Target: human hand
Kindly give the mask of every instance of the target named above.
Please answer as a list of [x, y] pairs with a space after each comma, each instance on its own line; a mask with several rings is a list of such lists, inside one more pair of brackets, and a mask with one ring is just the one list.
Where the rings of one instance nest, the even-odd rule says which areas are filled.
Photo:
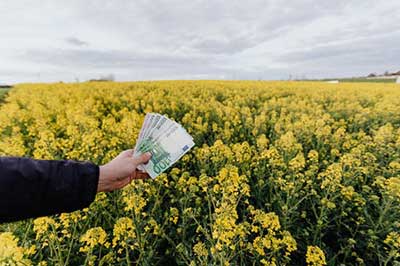
[[142, 172], [137, 169], [138, 165], [147, 163], [151, 159], [151, 154], [147, 153], [143, 154], [136, 158], [133, 157], [133, 149], [122, 151], [117, 157], [112, 160], [106, 164], [100, 166], [99, 180], [98, 185], [97, 192], [107, 192], [119, 189], [125, 186], [130, 183], [134, 179], [144, 179], [149, 177], [148, 173]]

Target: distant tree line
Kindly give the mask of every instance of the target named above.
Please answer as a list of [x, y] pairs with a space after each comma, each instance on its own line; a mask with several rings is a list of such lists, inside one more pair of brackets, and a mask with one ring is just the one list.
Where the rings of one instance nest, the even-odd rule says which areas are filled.
[[389, 71], [385, 71], [382, 75], [380, 75], [376, 73], [370, 73], [367, 77], [371, 78], [381, 76], [400, 76], [400, 71], [390, 73]]

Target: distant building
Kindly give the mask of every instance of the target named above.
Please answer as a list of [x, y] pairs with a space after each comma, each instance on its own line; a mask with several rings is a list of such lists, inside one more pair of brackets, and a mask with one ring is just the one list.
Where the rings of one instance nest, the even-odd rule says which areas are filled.
[[367, 79], [383, 79], [381, 80], [388, 79], [392, 79], [397, 83], [399, 82], [398, 79], [400, 76], [400, 71], [394, 72], [385, 71], [383, 74], [370, 73], [366, 78]]
[[396, 83], [399, 84], [400, 84], [400, 76], [398, 77], [397, 78]]
[[400, 76], [400, 71], [398, 71], [396, 72], [390, 73], [387, 75], [392, 76]]
[[335, 84], [339, 83], [339, 80], [329, 80], [331, 81], [327, 81], [327, 83], [330, 83]]
[[111, 80], [103, 79], [90, 79], [89, 82], [108, 82]]
[[102, 82], [115, 81], [115, 78], [113, 74], [109, 74], [105, 76], [101, 76], [99, 79], [90, 79], [89, 82]]

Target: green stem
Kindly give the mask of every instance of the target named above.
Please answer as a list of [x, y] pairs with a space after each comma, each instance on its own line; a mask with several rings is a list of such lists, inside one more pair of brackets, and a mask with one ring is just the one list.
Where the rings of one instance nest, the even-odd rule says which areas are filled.
[[67, 257], [64, 264], [65, 266], [69, 265], [69, 260], [73, 245], [73, 244], [75, 241], [74, 236], [76, 232], [76, 223], [74, 223], [73, 235], [72, 233], [69, 247]]

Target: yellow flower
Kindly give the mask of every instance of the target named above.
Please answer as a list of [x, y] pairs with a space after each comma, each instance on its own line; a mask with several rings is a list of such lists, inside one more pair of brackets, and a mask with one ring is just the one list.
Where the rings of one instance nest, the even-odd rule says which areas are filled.
[[308, 246], [307, 249], [306, 257], [306, 261], [308, 266], [322, 266], [326, 265], [326, 261], [324, 252], [317, 246]]
[[309, 151], [308, 156], [307, 154], [308, 160], [309, 160], [313, 163], [318, 162], [319, 156], [318, 152], [314, 150], [310, 150], [312, 151]]
[[289, 167], [294, 171], [298, 171], [304, 168], [305, 166], [305, 159], [302, 152], [299, 152], [289, 163]]
[[251, 214], [254, 216], [253, 221], [256, 222], [260, 223], [261, 227], [268, 230], [270, 234], [274, 234], [274, 232], [280, 229], [280, 224], [278, 216], [274, 213], [273, 212], [269, 213], [264, 213], [263, 211], [259, 210], [251, 210]]
[[347, 200], [351, 200], [355, 192], [353, 187], [351, 186], [346, 186], [341, 189], [341, 193]]
[[[278, 216], [274, 212], [266, 213], [261, 210], [255, 209], [250, 205], [249, 209], [252, 216], [252, 232], [257, 233], [257, 235], [254, 239], [251, 248], [255, 251], [252, 251], [262, 257], [266, 256], [268, 254], [280, 254], [276, 252], [280, 251], [284, 254], [284, 258], [289, 258], [290, 254], [297, 249], [297, 244], [295, 240], [289, 232], [284, 230], [282, 231], [280, 230], [281, 228]], [[264, 264], [267, 262], [271, 264], [275, 263], [275, 257], [273, 256], [269, 259], [263, 258], [264, 262], [259, 261]], [[258, 229], [254, 229], [255, 226]]]
[[258, 147], [259, 151], [262, 151], [267, 149], [269, 142], [269, 141], [265, 135], [263, 134], [259, 136], [258, 137], [256, 141], [257, 143], [257, 149]]
[[318, 179], [322, 179], [321, 188], [322, 189], [334, 190], [337, 186], [338, 187], [341, 182], [342, 178], [342, 169], [340, 164], [336, 163], [329, 165], [327, 169], [325, 171], [318, 175]]
[[400, 177], [391, 177], [385, 181], [385, 186], [386, 190], [389, 195], [398, 199], [399, 201], [400, 199]]
[[400, 233], [396, 232], [390, 232], [384, 241], [384, 243], [390, 247], [388, 250], [388, 255], [391, 257], [397, 258], [400, 257]]
[[199, 242], [197, 243], [193, 246], [193, 250], [197, 256], [204, 257], [208, 256], [208, 252], [203, 242]]
[[86, 233], [81, 236], [80, 241], [84, 244], [80, 249], [81, 252], [87, 252], [92, 250], [96, 247], [99, 246], [103, 246], [107, 247], [110, 245], [107, 241], [107, 235], [105, 231], [100, 227], [96, 227], [90, 229], [86, 231]]
[[179, 210], [176, 208], [170, 208], [170, 215], [169, 220], [173, 222], [175, 224], [177, 224], [179, 216]]
[[33, 230], [35, 231], [37, 235], [42, 235], [48, 231], [52, 225], [55, 225], [55, 223], [54, 219], [47, 217], [41, 217], [43, 218], [38, 218], [34, 220], [34, 226]]
[[126, 206], [123, 210], [128, 211], [134, 210], [133, 211], [137, 216], [141, 213], [143, 209], [146, 205], [146, 199], [144, 198], [139, 194], [134, 191], [130, 191], [128, 186], [123, 192], [123, 197], [122, 199]]
[[53, 218], [47, 217], [42, 217], [34, 220], [33, 223], [34, 224], [33, 231], [36, 232], [36, 239], [38, 240], [42, 238], [45, 238], [44, 244], [48, 242], [48, 240], [53, 240], [57, 238], [56, 234], [54, 233], [55, 231], [59, 226], [59, 225]]
[[123, 217], [118, 219], [114, 226], [113, 233], [114, 237], [112, 241], [112, 246], [114, 247], [118, 245], [118, 244], [123, 248], [127, 246], [128, 242], [133, 240], [136, 238], [135, 227], [133, 223], [132, 219], [131, 219], [127, 217]]
[[[23, 248], [18, 246], [18, 238], [15, 238], [12, 233], [8, 232], [4, 232], [6, 233], [0, 233], [0, 265], [14, 265], [18, 266], [27, 265], [31, 265], [31, 261], [25, 258], [27, 254], [27, 250]], [[29, 250], [28, 253], [32, 253]]]

